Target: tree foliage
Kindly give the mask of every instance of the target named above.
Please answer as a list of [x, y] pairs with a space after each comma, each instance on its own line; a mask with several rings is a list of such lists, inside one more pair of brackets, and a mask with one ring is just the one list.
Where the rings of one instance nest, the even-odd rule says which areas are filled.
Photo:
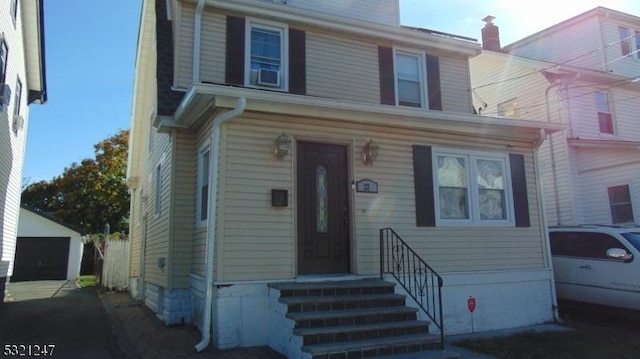
[[129, 131], [121, 130], [116, 134], [94, 145], [95, 159], [85, 159], [78, 163], [72, 163], [69, 167], [65, 168], [62, 175], [55, 177], [50, 181], [42, 181], [28, 185], [22, 194], [22, 204], [38, 211], [51, 213], [64, 222], [82, 229], [87, 233], [97, 233], [102, 232], [106, 223], [110, 225], [111, 231], [116, 232], [124, 231], [128, 228], [129, 204], [129, 195], [125, 181]]

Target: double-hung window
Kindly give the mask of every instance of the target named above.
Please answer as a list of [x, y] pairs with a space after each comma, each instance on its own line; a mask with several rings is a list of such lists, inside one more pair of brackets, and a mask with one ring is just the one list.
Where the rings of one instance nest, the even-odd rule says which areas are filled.
[[433, 149], [433, 168], [436, 217], [438, 224], [445, 225], [513, 225], [513, 214], [509, 172], [509, 163], [507, 155], [481, 152], [471, 152], [448, 149]]
[[640, 59], [640, 31], [631, 29], [624, 27], [620, 26], [618, 28], [621, 50], [623, 56], [636, 57], [634, 58]]
[[608, 93], [604, 92], [596, 92], [595, 97], [599, 126], [600, 133], [607, 134], [614, 134], [614, 128], [612, 114], [610, 110], [609, 101], [609, 97]]
[[8, 55], [8, 47], [6, 42], [4, 38], [0, 37], [0, 83], [5, 83], [7, 65]]
[[633, 208], [631, 199], [630, 190], [628, 185], [621, 185], [619, 186], [609, 187], [608, 192], [610, 207], [612, 222], [613, 224], [626, 223], [633, 223], [634, 219]]
[[210, 162], [210, 149], [208, 145], [206, 145], [199, 151], [198, 168], [198, 191], [197, 195], [198, 203], [197, 213], [198, 219], [197, 221], [198, 225], [203, 225], [208, 217], [208, 208], [209, 186], [210, 172], [209, 174]]
[[288, 46], [288, 30], [286, 25], [268, 22], [248, 20], [247, 25], [245, 44], [245, 50], [248, 55], [246, 59], [245, 67], [248, 73], [245, 77], [247, 82], [245, 85], [272, 89], [287, 90], [288, 86], [287, 62]]
[[421, 108], [424, 107], [425, 98], [424, 93], [425, 83], [424, 85], [425, 75], [425, 63], [424, 54], [395, 50], [395, 60], [396, 88], [397, 92], [396, 97], [397, 101], [397, 105]]

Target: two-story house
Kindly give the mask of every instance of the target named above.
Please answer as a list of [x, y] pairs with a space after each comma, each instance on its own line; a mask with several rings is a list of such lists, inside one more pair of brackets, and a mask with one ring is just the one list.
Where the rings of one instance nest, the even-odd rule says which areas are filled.
[[13, 272], [22, 185], [22, 177], [28, 121], [29, 103], [46, 103], [46, 95], [43, 6], [40, 0], [29, 1], [9, 0], [0, 3], [0, 303], [4, 300], [6, 284]]
[[[145, 0], [143, 4], [137, 54], [127, 179], [131, 192], [131, 292], [168, 323], [194, 323], [203, 332], [198, 351], [212, 343], [221, 348], [267, 344], [290, 357], [327, 357], [333, 353], [368, 355], [412, 351], [442, 344], [437, 334], [507, 328], [552, 320], [554, 315], [553, 282], [539, 187], [536, 152], [546, 133], [563, 129], [561, 124], [474, 115], [470, 90], [469, 59], [481, 51], [476, 40], [425, 29], [400, 26], [398, 1], [376, 0], [333, 1], [197, 0]], [[424, 308], [417, 317], [431, 317], [430, 338], [414, 313], [419, 301]]]
[[483, 53], [471, 60], [471, 75], [475, 107], [481, 109], [482, 114], [508, 117], [520, 120], [533, 120], [566, 124], [566, 130], [552, 134], [540, 149], [541, 166], [547, 216], [549, 225], [600, 224], [619, 224], [640, 223], [640, 125], [637, 120], [640, 96], [640, 17], [601, 7], [597, 7], [504, 47], [500, 46], [496, 26], [489, 20], [483, 31]]

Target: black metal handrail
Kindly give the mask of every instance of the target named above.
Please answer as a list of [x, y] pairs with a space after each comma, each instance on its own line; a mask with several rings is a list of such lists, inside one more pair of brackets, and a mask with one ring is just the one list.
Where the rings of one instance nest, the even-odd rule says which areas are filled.
[[380, 278], [383, 279], [383, 274], [391, 274], [415, 301], [418, 305], [439, 329], [441, 337], [440, 344], [444, 348], [444, 336], [442, 302], [442, 292], [443, 280], [417, 253], [406, 244], [392, 228], [382, 228], [380, 232]]

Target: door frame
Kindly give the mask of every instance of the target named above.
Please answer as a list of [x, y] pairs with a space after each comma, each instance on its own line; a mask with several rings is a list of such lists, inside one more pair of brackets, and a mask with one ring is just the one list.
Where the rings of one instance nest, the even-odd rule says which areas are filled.
[[[348, 251], [349, 259], [349, 273], [344, 274], [353, 274], [357, 273], [357, 245], [355, 239], [356, 227], [354, 205], [355, 201], [354, 180], [354, 157], [355, 139], [351, 138], [330, 138], [306, 136], [292, 136], [292, 181], [293, 193], [292, 202], [294, 207], [292, 212], [293, 220], [293, 259], [294, 266], [293, 271], [294, 277], [307, 276], [319, 276], [315, 274], [299, 274], [299, 267], [298, 244], [299, 243], [298, 230], [299, 229], [297, 200], [298, 198], [298, 188], [297, 184], [298, 176], [298, 142], [305, 142], [314, 143], [322, 145], [338, 145], [346, 147], [346, 165], [347, 185], [350, 185], [348, 189], [347, 200], [349, 211], [349, 238], [348, 243], [349, 247]], [[333, 273], [326, 276], [335, 276]]]

